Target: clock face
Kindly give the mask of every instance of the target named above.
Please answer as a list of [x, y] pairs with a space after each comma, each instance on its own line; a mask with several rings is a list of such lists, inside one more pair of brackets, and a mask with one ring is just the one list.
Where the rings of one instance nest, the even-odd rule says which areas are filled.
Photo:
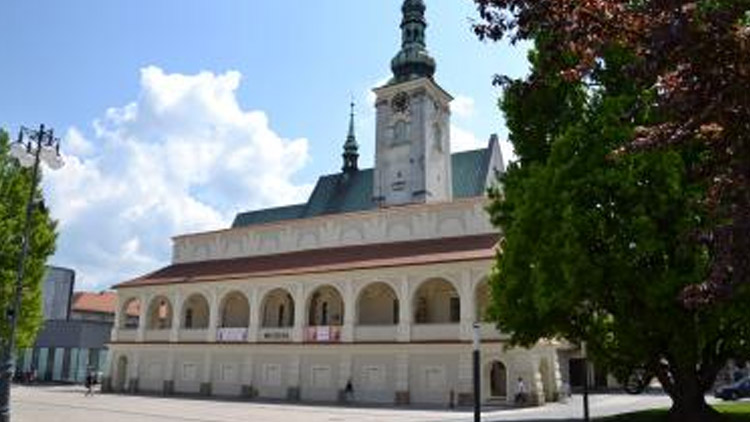
[[409, 106], [409, 96], [404, 92], [400, 92], [394, 96], [391, 102], [391, 106], [394, 112], [400, 113], [404, 113], [408, 110]]

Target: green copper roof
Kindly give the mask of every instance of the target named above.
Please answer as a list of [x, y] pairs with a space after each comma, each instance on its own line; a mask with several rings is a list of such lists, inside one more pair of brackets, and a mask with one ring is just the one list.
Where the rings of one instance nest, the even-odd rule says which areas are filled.
[[399, 83], [422, 77], [433, 77], [436, 69], [436, 62], [430, 55], [426, 48], [425, 33], [427, 25], [425, 14], [426, 7], [423, 0], [405, 0], [402, 6], [402, 20], [401, 24], [402, 38], [402, 47], [390, 63], [393, 74], [393, 78], [390, 83]]
[[490, 154], [489, 149], [476, 150], [458, 153], [452, 155], [452, 186], [454, 198], [464, 198], [484, 195], [486, 188], [487, 173], [489, 169]]
[[241, 227], [275, 222], [280, 221], [296, 219], [301, 218], [301, 213], [307, 204], [299, 204], [295, 205], [271, 208], [241, 213], [237, 214], [231, 227]]
[[[328, 175], [320, 177], [307, 203], [240, 213], [236, 217], [231, 227], [240, 227], [334, 214], [369, 210], [377, 207], [373, 200], [373, 169], [364, 169], [351, 172]], [[488, 148], [452, 154], [453, 197], [457, 199], [483, 196], [490, 157], [490, 151]]]

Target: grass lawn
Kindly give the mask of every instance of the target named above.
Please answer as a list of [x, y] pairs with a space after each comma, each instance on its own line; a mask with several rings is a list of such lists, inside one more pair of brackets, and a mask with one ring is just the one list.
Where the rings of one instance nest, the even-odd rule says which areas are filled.
[[[667, 409], [659, 409], [657, 410], [650, 410], [598, 419], [595, 421], [604, 422], [662, 422], [666, 420], [667, 416]], [[750, 422], [750, 401], [745, 402], [723, 403], [713, 406], [719, 411], [726, 416], [724, 421], [731, 422]]]

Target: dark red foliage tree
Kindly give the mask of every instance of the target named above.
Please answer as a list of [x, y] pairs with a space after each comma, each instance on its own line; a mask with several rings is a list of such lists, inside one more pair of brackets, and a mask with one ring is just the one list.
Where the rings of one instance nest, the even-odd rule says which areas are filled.
[[750, 281], [750, 0], [473, 0], [477, 5], [480, 18], [473, 27], [480, 39], [536, 40], [541, 36], [557, 40], [542, 46], [565, 62], [550, 69], [563, 69], [563, 76], [573, 80], [586, 80], [596, 69], [606, 51], [613, 47], [629, 49], [638, 59], [628, 68], [629, 76], [652, 88], [659, 113], [664, 117], [658, 124], [640, 128], [629, 146], [612, 155], [645, 149], [686, 147], [697, 142], [705, 143], [710, 149], [710, 155], [692, 169], [692, 175], [706, 184], [705, 205], [712, 215], [711, 230], [695, 237], [697, 241], [705, 242], [711, 252], [711, 269], [704, 282], [687, 288], [681, 298], [687, 307], [712, 306], [731, 294], [736, 284]]

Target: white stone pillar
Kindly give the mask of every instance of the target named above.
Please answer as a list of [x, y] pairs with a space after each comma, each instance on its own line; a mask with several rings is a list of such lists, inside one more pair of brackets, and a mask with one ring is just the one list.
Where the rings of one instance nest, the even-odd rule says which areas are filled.
[[297, 284], [293, 290], [294, 305], [295, 314], [294, 318], [293, 339], [294, 342], [302, 342], [304, 338], [304, 330], [306, 329], [305, 316], [305, 290], [303, 285]]
[[175, 354], [174, 349], [170, 347], [169, 351], [167, 353], [166, 365], [164, 373], [164, 381], [175, 381]]
[[212, 380], [212, 374], [213, 370], [212, 366], [213, 362], [212, 355], [211, 351], [207, 351], [204, 353], [203, 372], [202, 370], [201, 381], [203, 383], [210, 383]]
[[398, 283], [399, 289], [397, 292], [399, 303], [399, 322], [397, 330], [397, 340], [400, 342], [411, 342], [411, 327], [413, 319], [411, 291], [408, 276], [402, 276]]
[[141, 294], [139, 298], [140, 305], [139, 308], [139, 319], [137, 332], [136, 337], [136, 341], [143, 342], [145, 338], [145, 334], [147, 322], [147, 317], [149, 304], [148, 301], [149, 297], [145, 294]]
[[[473, 366], [472, 345], [466, 345], [466, 347], [462, 349], [458, 357], [458, 383], [455, 387], [456, 399], [460, 395], [467, 395], [471, 396], [473, 393]], [[483, 367], [480, 360], [480, 375], [483, 381], [486, 376], [483, 371]]]
[[352, 283], [348, 282], [344, 284], [343, 305], [344, 320], [342, 330], [342, 342], [351, 343], [354, 338], [354, 330], [356, 307]]
[[409, 404], [411, 400], [410, 395], [410, 378], [409, 357], [408, 353], [400, 353], [395, 356], [395, 396], [396, 394], [395, 401], [397, 405]]
[[287, 399], [295, 401], [300, 399], [301, 391], [300, 368], [301, 364], [301, 360], [300, 356], [296, 355], [290, 357], [287, 371], [288, 381], [287, 385], [288, 389], [287, 395]]
[[248, 300], [249, 308], [248, 336], [247, 340], [254, 343], [258, 341], [260, 328], [260, 313], [261, 309], [260, 296], [257, 286], [250, 289], [245, 291], [244, 292]]
[[209, 322], [206, 341], [210, 343], [216, 342], [219, 317], [219, 295], [217, 289], [211, 289], [209, 292]]
[[458, 285], [458, 291], [460, 295], [460, 312], [461, 316], [460, 323], [460, 339], [464, 341], [470, 341], [473, 337], [473, 325], [475, 318], [476, 310], [475, 312], [476, 303], [474, 291], [475, 286], [471, 278], [471, 274], [469, 270], [464, 270], [456, 281]]
[[254, 364], [253, 360], [252, 355], [246, 355], [244, 359], [242, 370], [242, 377], [241, 379], [242, 385], [250, 387], [258, 388], [254, 380]]
[[180, 289], [176, 289], [176, 290], [170, 299], [173, 304], [173, 312], [171, 325], [169, 339], [170, 342], [175, 342], [179, 341], [179, 331], [181, 327], [181, 317], [183, 305], [182, 295]]
[[339, 366], [339, 377], [338, 388], [339, 392], [343, 391], [347, 385], [348, 381], [352, 379], [352, 357], [350, 353], [345, 353], [340, 355]]

